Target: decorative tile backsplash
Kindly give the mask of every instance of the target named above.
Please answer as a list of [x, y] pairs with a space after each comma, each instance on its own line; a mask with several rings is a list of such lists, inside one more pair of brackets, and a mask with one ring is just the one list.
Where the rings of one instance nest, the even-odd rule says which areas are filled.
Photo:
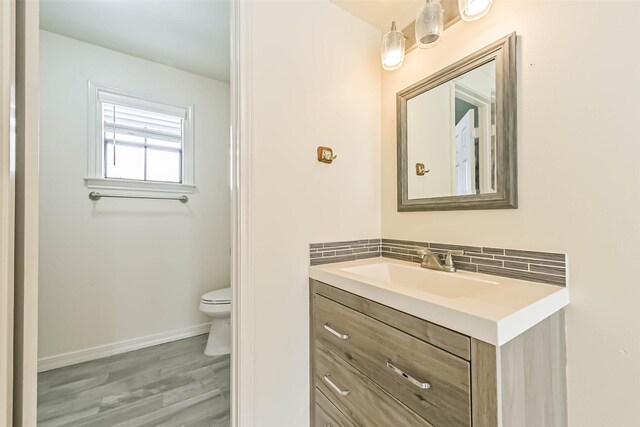
[[448, 250], [463, 250], [465, 255], [453, 256], [457, 269], [555, 285], [566, 286], [567, 280], [567, 259], [566, 254], [512, 249], [447, 244], [427, 242], [386, 239], [366, 239], [342, 242], [318, 243], [310, 245], [311, 265], [315, 265], [382, 256], [412, 262], [421, 263], [421, 257], [417, 255], [419, 248], [426, 248], [444, 258]]
[[423, 247], [444, 257], [448, 250], [463, 250], [465, 255], [453, 257], [457, 269], [463, 270], [563, 286], [566, 286], [566, 254], [523, 250], [446, 244], [426, 242], [386, 239], [382, 239], [381, 250], [381, 256], [419, 263], [421, 259], [417, 254], [418, 248]]
[[315, 265], [355, 260], [358, 259], [381, 257], [381, 239], [365, 239], [361, 240], [357, 240], [337, 242], [319, 243], [310, 244], [310, 259], [311, 265]]

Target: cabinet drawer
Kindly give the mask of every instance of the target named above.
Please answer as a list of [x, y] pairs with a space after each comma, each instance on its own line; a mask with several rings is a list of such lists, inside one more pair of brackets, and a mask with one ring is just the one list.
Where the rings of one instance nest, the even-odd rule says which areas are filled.
[[314, 376], [315, 384], [338, 409], [349, 417], [355, 425], [366, 427], [396, 427], [401, 426], [424, 427], [434, 427], [405, 406], [379, 387], [375, 383], [330, 351], [327, 347], [316, 341], [315, 346], [315, 365]]
[[313, 301], [313, 317], [315, 338], [412, 410], [436, 426], [459, 427], [467, 427], [471, 426], [470, 366], [468, 362], [445, 351], [363, 314], [316, 294]]
[[318, 281], [311, 280], [312, 291], [325, 297], [398, 329], [466, 360], [470, 360], [471, 341], [469, 337], [451, 330], [378, 303]]
[[315, 410], [314, 427], [355, 427], [335, 406], [318, 388], [315, 388]]

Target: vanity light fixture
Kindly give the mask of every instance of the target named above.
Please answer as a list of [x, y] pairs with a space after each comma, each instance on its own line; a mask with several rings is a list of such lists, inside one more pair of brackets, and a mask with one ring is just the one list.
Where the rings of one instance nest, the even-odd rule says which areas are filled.
[[415, 25], [415, 35], [417, 46], [421, 48], [429, 48], [435, 46], [440, 39], [443, 31], [444, 22], [444, 10], [439, 0], [426, 0], [425, 4], [419, 9]]
[[473, 21], [477, 20], [481, 18], [488, 13], [492, 5], [492, 0], [458, 0], [458, 6], [461, 19], [465, 21]]
[[383, 69], [388, 70], [398, 70], [402, 65], [404, 60], [405, 50], [405, 37], [403, 33], [397, 30], [395, 21], [392, 21], [391, 28], [383, 37], [381, 51], [381, 60]]

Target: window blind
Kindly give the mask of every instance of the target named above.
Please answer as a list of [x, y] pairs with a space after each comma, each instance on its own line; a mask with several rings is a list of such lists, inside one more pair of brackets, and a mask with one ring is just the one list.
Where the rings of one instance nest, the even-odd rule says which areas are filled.
[[153, 140], [159, 140], [177, 143], [181, 145], [183, 133], [183, 118], [135, 108], [103, 102], [102, 104], [103, 112], [103, 121], [104, 131], [108, 133], [125, 134]]

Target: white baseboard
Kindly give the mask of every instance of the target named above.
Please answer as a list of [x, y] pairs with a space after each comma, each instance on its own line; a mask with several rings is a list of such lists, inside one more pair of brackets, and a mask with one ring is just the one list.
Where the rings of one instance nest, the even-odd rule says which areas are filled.
[[209, 323], [199, 325], [133, 339], [62, 354], [39, 359], [38, 364], [38, 372], [42, 372], [79, 363], [123, 353], [174, 341], [199, 335], [209, 332], [211, 324]]

